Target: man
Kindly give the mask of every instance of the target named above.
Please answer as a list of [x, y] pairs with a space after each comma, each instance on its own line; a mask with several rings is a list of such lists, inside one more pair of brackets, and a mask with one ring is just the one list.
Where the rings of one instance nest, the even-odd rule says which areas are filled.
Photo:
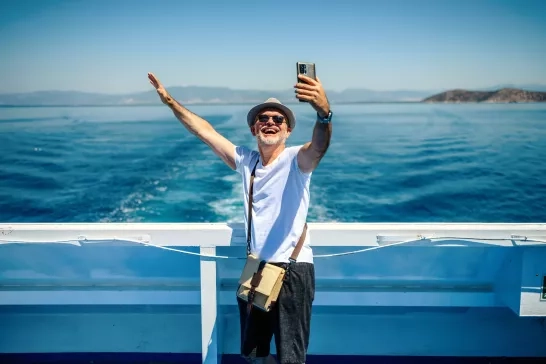
[[[328, 149], [332, 131], [330, 106], [321, 82], [300, 74], [299, 81], [294, 85], [296, 98], [308, 102], [318, 113], [311, 140], [302, 146], [286, 147], [285, 143], [296, 124], [295, 116], [290, 109], [273, 98], [252, 108], [247, 115], [248, 126], [257, 143], [258, 152], [242, 146], [236, 146], [215, 130], [207, 121], [193, 113], [174, 100], [155, 76], [149, 72], [149, 81], [155, 88], [162, 102], [167, 105], [182, 124], [192, 133], [205, 143], [232, 169], [241, 174], [246, 205], [248, 201], [250, 177], [254, 169], [251, 235], [250, 251], [262, 260], [281, 265], [289, 262], [289, 258], [304, 229], [309, 205], [309, 187], [311, 175]], [[251, 363], [275, 363], [270, 353], [270, 343], [274, 334], [278, 360], [282, 363], [305, 363], [310, 333], [311, 308], [315, 292], [315, 276], [312, 252], [307, 234], [303, 246], [283, 285], [276, 304], [270, 312], [264, 312], [257, 309], [252, 310], [247, 324], [246, 303], [238, 299], [241, 329], [241, 354]], [[245, 208], [245, 227], [249, 217], [247, 208]]]

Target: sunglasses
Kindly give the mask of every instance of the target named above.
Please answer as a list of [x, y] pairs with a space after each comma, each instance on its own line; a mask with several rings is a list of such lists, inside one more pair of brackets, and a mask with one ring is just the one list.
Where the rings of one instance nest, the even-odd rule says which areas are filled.
[[281, 115], [278, 115], [270, 116], [262, 114], [258, 116], [258, 121], [263, 123], [268, 122], [270, 118], [277, 124], [281, 124], [285, 121], [285, 117]]

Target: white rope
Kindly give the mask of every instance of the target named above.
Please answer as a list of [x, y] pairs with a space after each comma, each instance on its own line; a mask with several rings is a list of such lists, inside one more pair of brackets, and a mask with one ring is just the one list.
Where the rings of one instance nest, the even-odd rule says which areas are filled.
[[[91, 239], [84, 238], [80, 239], [69, 240], [47, 241], [43, 241], [43, 243], [66, 243], [79, 242], [77, 243], [86, 242], [93, 243], [118, 241], [119, 242], [126, 242], [137, 243], [143, 245], [175, 252], [191, 255], [210, 258], [229, 259], [246, 259], [246, 258], [226, 256], [212, 255], [204, 254], [177, 249], [161, 246], [156, 245], [144, 242], [139, 240], [129, 239], [121, 239], [117, 238], [105, 239]], [[39, 243], [35, 241], [9, 240], [0, 239], [0, 242], [5, 243]]]
[[[35, 243], [56, 243], [61, 244], [63, 243], [72, 244], [79, 241], [77, 239], [67, 240], [46, 241], [37, 241], [17, 240], [10, 240], [0, 239], [0, 242], [8, 244], [9, 243], [22, 243], [20, 244], [30, 243], [34, 244]], [[112, 240], [114, 239], [110, 239], [108, 240]]]
[[417, 241], [420, 240], [427, 240], [427, 238], [423, 237], [419, 238], [418, 238], [384, 245], [361, 249], [353, 251], [338, 253], [319, 255], [313, 255], [314, 258], [325, 258], [338, 256], [349, 255], [365, 252], [366, 251], [375, 250], [391, 246], [404, 244]]
[[[246, 259], [246, 256], [245, 258], [241, 257], [221, 256], [217, 255], [211, 255], [192, 252], [161, 246], [143, 242], [138, 240], [124, 239], [113, 239], [115, 240], [127, 242], [132, 242], [147, 246], [149, 246], [162, 249], [176, 252], [191, 255], [199, 256], [201, 257], [225, 259]], [[84, 241], [88, 241], [90, 240], [85, 239]], [[96, 240], [92, 240], [90, 241], [95, 241]]]
[[521, 239], [503, 238], [480, 238], [458, 237], [420, 237], [418, 238], [404, 241], [378, 246], [346, 252], [340, 253], [329, 254], [319, 255], [314, 255], [313, 258], [325, 258], [339, 256], [355, 254], [368, 251], [375, 250], [387, 247], [409, 243], [421, 240], [491, 240], [500, 241], [504, 240], [515, 241], [526, 241], [531, 242], [546, 243], [546, 241], [536, 240], [530, 240], [525, 237]]
[[[423, 237], [421, 236], [414, 239], [406, 240], [399, 242], [377, 246], [351, 251], [346, 252], [320, 255], [314, 255], [314, 258], [325, 258], [356, 254], [368, 251], [380, 249], [393, 246], [405, 244], [421, 240], [479, 240], [510, 241], [517, 242], [515, 241], [533, 242], [546, 244], [546, 241], [533, 239], [529, 239], [525, 236], [514, 238], [483, 238], [461, 237], [452, 236], [448, 237]], [[166, 250], [184, 254], [217, 259], [246, 259], [246, 257], [240, 257], [213, 255], [198, 253], [151, 244], [139, 240], [114, 238], [110, 239], [91, 239], [84, 238], [80, 239], [53, 241], [47, 241], [50, 243], [91, 242], [108, 242], [113, 241], [137, 243], [143, 245]], [[6, 240], [0, 239], [0, 242], [7, 243], [37, 243], [32, 241], [24, 241]]]

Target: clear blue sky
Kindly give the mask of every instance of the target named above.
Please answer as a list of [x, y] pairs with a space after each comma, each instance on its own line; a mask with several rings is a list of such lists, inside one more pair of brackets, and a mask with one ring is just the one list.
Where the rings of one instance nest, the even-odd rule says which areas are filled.
[[283, 89], [292, 87], [295, 79], [295, 62], [299, 60], [316, 62], [318, 74], [326, 88], [338, 90], [357, 87], [380, 90], [409, 89], [427, 90], [460, 87], [475, 88], [507, 83], [546, 83], [546, 0], [373, 0], [308, 1], [208, 0], [69, 0], [3, 0], [0, 10], [0, 92], [22, 92], [38, 90], [73, 90], [115, 93], [150, 90], [146, 75], [151, 70], [167, 85], [210, 85], [236, 88]]

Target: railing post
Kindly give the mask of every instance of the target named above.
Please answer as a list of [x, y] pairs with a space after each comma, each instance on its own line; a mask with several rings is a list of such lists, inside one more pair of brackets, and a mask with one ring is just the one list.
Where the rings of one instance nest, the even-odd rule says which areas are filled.
[[[202, 357], [202, 362], [208, 364], [220, 364], [222, 355], [222, 338], [221, 329], [222, 318], [219, 309], [219, 304], [217, 264], [214, 258], [200, 257], [201, 312]], [[216, 247], [203, 246], [199, 248], [201, 254], [212, 255], [216, 255]]]

